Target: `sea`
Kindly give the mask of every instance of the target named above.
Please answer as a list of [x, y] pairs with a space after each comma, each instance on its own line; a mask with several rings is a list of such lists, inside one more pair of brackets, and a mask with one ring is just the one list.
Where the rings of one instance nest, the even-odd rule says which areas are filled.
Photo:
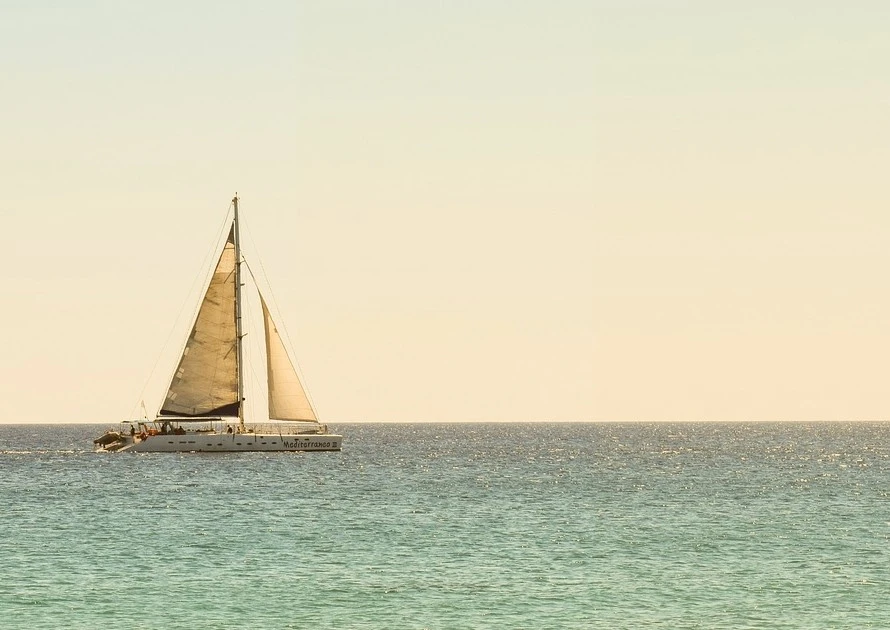
[[332, 427], [345, 436], [342, 453], [161, 454], [93, 453], [92, 440], [106, 425], [0, 425], [0, 628], [93, 629], [98, 628], [527, 629], [769, 629], [890, 628], [890, 423], [543, 423], [341, 424]]

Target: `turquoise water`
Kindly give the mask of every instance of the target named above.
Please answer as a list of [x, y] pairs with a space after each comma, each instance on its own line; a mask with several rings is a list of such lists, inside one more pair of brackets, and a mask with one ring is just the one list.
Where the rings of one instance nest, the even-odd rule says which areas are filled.
[[93, 454], [90, 441], [105, 426], [0, 426], [0, 628], [748, 628], [890, 628], [890, 484], [890, 423], [701, 424], [481, 424], [425, 425], [345, 424], [334, 427], [346, 436], [343, 453], [279, 454]]

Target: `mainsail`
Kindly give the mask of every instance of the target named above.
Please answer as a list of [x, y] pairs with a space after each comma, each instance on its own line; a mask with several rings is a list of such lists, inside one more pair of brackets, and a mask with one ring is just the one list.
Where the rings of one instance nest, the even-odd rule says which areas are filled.
[[196, 320], [169, 388], [159, 415], [197, 416], [239, 415], [236, 320], [235, 271], [236, 262], [235, 243], [235, 229], [233, 225], [199, 310]]
[[287, 420], [318, 421], [316, 416], [271, 316], [264, 299], [260, 296], [264, 318], [265, 340], [267, 360], [268, 399], [269, 415], [271, 419]]

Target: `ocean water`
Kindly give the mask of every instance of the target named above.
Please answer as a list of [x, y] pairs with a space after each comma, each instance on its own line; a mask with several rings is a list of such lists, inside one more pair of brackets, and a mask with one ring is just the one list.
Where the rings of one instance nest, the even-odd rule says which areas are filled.
[[0, 628], [586, 628], [890, 628], [890, 423], [596, 424], [341, 424], [346, 446], [341, 453], [281, 454], [94, 454], [90, 441], [105, 425], [0, 426]]

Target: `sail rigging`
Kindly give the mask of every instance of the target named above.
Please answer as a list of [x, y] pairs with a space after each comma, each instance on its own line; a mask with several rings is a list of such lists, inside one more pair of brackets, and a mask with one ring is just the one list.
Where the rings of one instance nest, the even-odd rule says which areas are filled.
[[236, 262], [235, 243], [235, 230], [233, 225], [203, 299], [194, 324], [173, 377], [159, 415], [199, 417], [225, 415], [238, 415], [239, 407], [236, 318], [235, 273]]
[[[236, 197], [236, 213], [217, 265], [211, 279], [159, 415], [199, 417], [218, 416], [238, 416], [243, 427], [245, 377], [244, 358], [240, 341], [243, 337], [241, 326], [243, 290], [240, 282], [237, 203]], [[262, 311], [264, 329], [269, 418], [279, 420], [318, 422], [316, 414], [270, 313], [267, 303], [256, 287]]]
[[282, 420], [307, 421], [317, 422], [316, 415], [273, 321], [265, 300], [260, 294], [260, 299], [264, 320], [265, 343], [267, 363], [268, 405], [270, 418]]

